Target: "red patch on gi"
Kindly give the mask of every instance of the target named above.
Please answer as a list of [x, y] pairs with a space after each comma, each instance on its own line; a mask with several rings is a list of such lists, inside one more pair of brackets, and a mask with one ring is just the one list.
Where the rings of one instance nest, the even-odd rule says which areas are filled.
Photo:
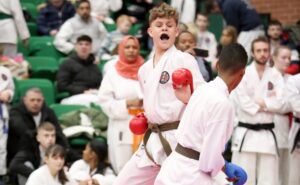
[[1, 75], [3, 81], [6, 81], [8, 77], [4, 74]]
[[168, 82], [170, 78], [170, 76], [168, 72], [167, 71], [163, 71], [161, 74], [159, 82], [162, 84], [164, 84]]

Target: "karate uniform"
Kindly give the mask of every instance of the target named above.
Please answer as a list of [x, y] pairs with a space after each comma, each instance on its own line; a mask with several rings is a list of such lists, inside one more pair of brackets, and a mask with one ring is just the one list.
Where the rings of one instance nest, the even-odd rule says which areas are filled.
[[[232, 147], [233, 153], [232, 162], [244, 168], [248, 175], [247, 185], [273, 185], [278, 182], [277, 173], [278, 158], [276, 145], [274, 136], [270, 130], [254, 130], [239, 126], [235, 130], [232, 141]], [[238, 107], [237, 108], [238, 119], [240, 123], [245, 123], [252, 126], [254, 125], [261, 124], [273, 123], [274, 115], [273, 113], [267, 110], [263, 111], [259, 111], [259, 105], [255, 103], [255, 98], [262, 98], [267, 102], [269, 98], [271, 98], [270, 94], [278, 88], [278, 83], [282, 78], [279, 73], [275, 73], [270, 67], [266, 66], [266, 67], [261, 80], [259, 77], [254, 62], [249, 66], [247, 68], [243, 78], [236, 90], [236, 99]]]
[[69, 171], [69, 175], [72, 180], [81, 181], [89, 179], [91, 177], [94, 179], [96, 179], [100, 185], [112, 185], [114, 180], [116, 177], [113, 172], [110, 168], [106, 168], [104, 171], [104, 174], [97, 174], [95, 170], [91, 172], [90, 170], [90, 166], [85, 161], [81, 159], [73, 163]]
[[12, 18], [8, 18], [2, 19], [0, 17], [0, 26], [1, 30], [0, 39], [0, 43], [4, 45], [4, 55], [7, 56], [11, 57], [15, 57], [17, 53], [17, 48], [16, 44], [17, 44], [18, 35], [22, 40], [30, 38], [30, 34], [25, 21], [21, 6], [19, 0], [0, 0], [0, 14], [4, 14], [12, 16]]
[[[180, 120], [185, 108], [184, 104], [176, 98], [172, 84], [171, 75], [176, 69], [184, 67], [188, 69], [192, 72], [195, 90], [204, 80], [200, 73], [194, 57], [187, 53], [183, 53], [172, 46], [163, 55], [155, 67], [153, 65], [153, 57], [140, 68], [139, 73], [139, 79], [144, 99], [144, 106], [145, 112], [148, 122], [160, 125], [166, 123], [168, 123]], [[159, 171], [160, 166], [167, 157], [157, 133], [152, 133], [149, 138], [147, 144], [147, 149], [155, 162], [152, 162], [145, 153], [144, 145], [141, 145], [137, 151], [123, 169], [116, 179], [115, 185], [122, 185], [126, 184], [135, 185], [152, 185]], [[176, 130], [170, 130], [168, 131], [162, 132], [163, 137], [168, 141], [172, 149], [174, 149], [177, 143], [174, 135]]]
[[133, 154], [133, 135], [129, 128], [129, 123], [133, 116], [129, 114], [126, 104], [126, 100], [139, 98], [140, 95], [139, 82], [136, 80], [125, 78], [118, 74], [114, 66], [107, 72], [107, 73], [102, 81], [99, 91], [98, 95], [99, 103], [103, 111], [108, 115], [109, 119], [107, 134], [107, 139], [109, 151], [109, 159], [116, 173], [119, 173], [123, 167], [129, 160]]
[[217, 42], [214, 34], [208, 31], [204, 31], [206, 32], [198, 32], [197, 35], [197, 47], [201, 48], [202, 49], [208, 50], [208, 57], [204, 58], [208, 61], [211, 62], [216, 60], [217, 50]]
[[[300, 74], [296, 74], [298, 75], [292, 76], [290, 77], [287, 83], [287, 90], [285, 91], [286, 95], [286, 98], [293, 111], [294, 118], [300, 118], [300, 84], [299, 86], [300, 78]], [[290, 160], [289, 165], [290, 163], [289, 170], [289, 185], [299, 185], [300, 183], [300, 178], [299, 174], [300, 168], [300, 153], [299, 142], [298, 140], [298, 145], [295, 149], [291, 154], [290, 156]], [[292, 150], [295, 139], [297, 133], [299, 132], [300, 128], [300, 123], [294, 120], [293, 123], [289, 136], [289, 146]]]
[[200, 153], [200, 157], [199, 160], [191, 159], [180, 154], [175, 151], [172, 152], [163, 165], [155, 182], [156, 185], [194, 185], [198, 184], [209, 185], [213, 185], [218, 184], [213, 178], [223, 167], [225, 163], [222, 154], [224, 150], [225, 146], [231, 135], [233, 127], [233, 118], [234, 114], [233, 107], [229, 99], [229, 94], [227, 86], [221, 78], [217, 77], [214, 81], [201, 86], [195, 91], [188, 104], [179, 126], [176, 132], [176, 139], [178, 143], [187, 148], [192, 149]]
[[[1, 102], [0, 105], [0, 154], [0, 175], [5, 175], [7, 171], [6, 166], [7, 149], [6, 147], [7, 143], [8, 131], [9, 123], [8, 125], [9, 116], [7, 104]], [[5, 90], [9, 90], [10, 91], [11, 99], [13, 98], [14, 92], [14, 85], [11, 73], [10, 72], [7, 68], [0, 66], [0, 92], [1, 92]]]
[[[51, 174], [49, 169], [47, 165], [43, 165], [43, 166], [39, 168], [33, 172], [31, 174], [29, 177], [27, 183], [26, 181], [26, 185], [61, 185], [63, 184], [59, 182], [58, 177], [59, 176], [53, 177]], [[77, 185], [77, 183], [76, 182], [72, 180], [67, 176], [67, 177], [69, 181], [64, 184], [65, 185]]]

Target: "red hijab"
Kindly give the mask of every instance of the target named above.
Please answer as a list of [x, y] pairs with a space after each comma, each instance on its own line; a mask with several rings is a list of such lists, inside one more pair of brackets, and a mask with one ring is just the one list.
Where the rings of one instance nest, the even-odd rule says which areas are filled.
[[125, 78], [129, 78], [134, 80], [138, 80], [138, 71], [140, 67], [144, 62], [144, 60], [141, 56], [139, 54], [135, 60], [136, 61], [128, 61], [125, 56], [124, 50], [127, 43], [129, 39], [132, 39], [134, 41], [138, 48], [138, 51], [140, 51], [140, 47], [139, 42], [135, 37], [131, 36], [125, 36], [119, 44], [118, 49], [119, 59], [116, 64], [115, 67], [118, 73], [119, 74], [123, 77]]

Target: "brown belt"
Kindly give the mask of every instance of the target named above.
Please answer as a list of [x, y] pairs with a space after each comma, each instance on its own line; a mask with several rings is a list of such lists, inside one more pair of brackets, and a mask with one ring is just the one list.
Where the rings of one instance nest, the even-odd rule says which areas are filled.
[[178, 143], [175, 149], [176, 152], [188, 158], [196, 160], [199, 160], [200, 154], [200, 152], [194, 150], [189, 148], [187, 148], [183, 146]]
[[148, 123], [148, 128], [144, 136], [143, 142], [145, 149], [145, 151], [149, 159], [155, 163], [154, 159], [153, 158], [148, 151], [146, 145], [151, 134], [153, 132], [157, 133], [158, 135], [164, 150], [167, 156], [168, 156], [171, 154], [172, 150], [170, 146], [170, 145], [167, 140], [163, 137], [161, 132], [178, 129], [179, 121], [175, 121], [177, 122], [166, 123], [161, 125], [150, 123]]

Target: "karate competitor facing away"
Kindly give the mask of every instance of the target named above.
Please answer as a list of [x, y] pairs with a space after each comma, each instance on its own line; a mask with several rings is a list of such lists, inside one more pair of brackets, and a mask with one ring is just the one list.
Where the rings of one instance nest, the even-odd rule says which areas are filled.
[[247, 56], [246, 52], [242, 46], [238, 44], [232, 44], [225, 47], [222, 51], [217, 65], [218, 73], [218, 77], [214, 80], [206, 84], [202, 85], [195, 91], [190, 99], [182, 118], [175, 136], [178, 143], [176, 148], [164, 163], [155, 182], [155, 185], [214, 185], [218, 184], [212, 179], [216, 174], [222, 170], [231, 179], [238, 179], [233, 185], [241, 185], [246, 181], [247, 177], [246, 173], [239, 167], [231, 163], [226, 162], [222, 155], [225, 146], [231, 135], [233, 127], [233, 107], [229, 99], [229, 94], [239, 83], [243, 77], [247, 60]]
[[126, 164], [118, 176], [114, 184], [117, 185], [152, 185], [160, 169], [160, 166], [177, 143], [174, 135], [183, 112], [185, 108], [185, 104], [178, 100], [175, 95], [172, 85], [171, 75], [177, 68], [186, 68], [190, 70], [193, 76], [195, 89], [200, 83], [204, 81], [199, 71], [196, 60], [190, 54], [181, 52], [174, 47], [175, 38], [178, 33], [177, 23], [178, 19], [178, 14], [175, 9], [164, 3], [150, 11], [149, 22], [150, 26], [148, 30], [149, 35], [153, 38], [154, 46], [154, 56], [139, 69], [139, 80], [143, 94], [143, 99], [145, 114], [148, 120], [150, 129], [145, 133], [144, 143], [133, 156], [130, 161]]

